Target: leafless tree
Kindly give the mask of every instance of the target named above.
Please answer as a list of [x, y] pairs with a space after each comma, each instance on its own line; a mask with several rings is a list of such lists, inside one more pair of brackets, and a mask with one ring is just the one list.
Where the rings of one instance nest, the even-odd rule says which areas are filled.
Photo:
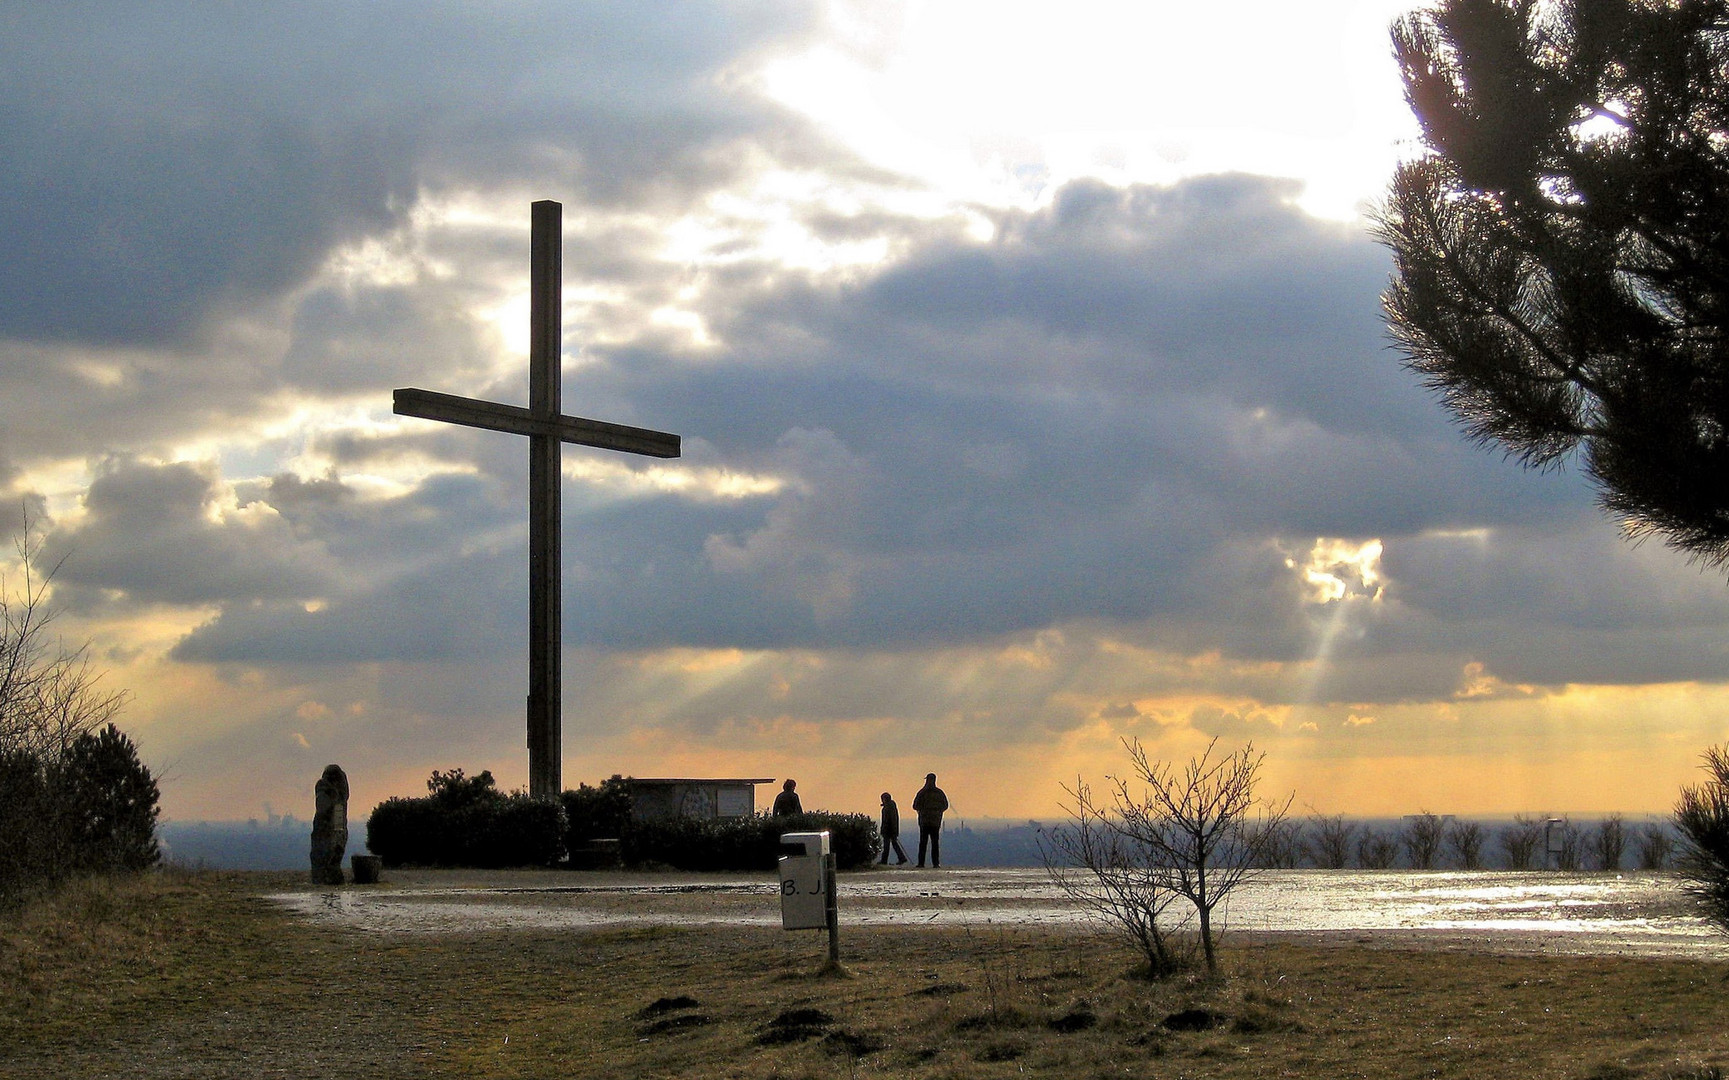
[[1131, 797], [1127, 781], [1114, 779], [1116, 801], [1126, 836], [1148, 852], [1149, 860], [1163, 875], [1163, 884], [1192, 903], [1198, 920], [1200, 941], [1208, 971], [1217, 971], [1216, 938], [1212, 920], [1214, 908], [1264, 864], [1266, 846], [1289, 810], [1290, 796], [1279, 804], [1258, 801], [1254, 792], [1264, 755], [1255, 753], [1251, 743], [1239, 751], [1215, 757], [1216, 739], [1180, 770], [1170, 763], [1150, 761], [1138, 740], [1124, 740], [1135, 772], [1146, 788], [1139, 798]]
[[1302, 823], [1286, 818], [1269, 827], [1259, 866], [1265, 869], [1294, 869], [1299, 865], [1305, 850]]
[[1620, 870], [1626, 846], [1626, 840], [1623, 819], [1619, 813], [1612, 813], [1598, 823], [1591, 835], [1589, 845], [1595, 869], [1606, 871]]
[[1544, 839], [1544, 820], [1516, 813], [1512, 823], [1499, 829], [1497, 838], [1505, 859], [1507, 868], [1511, 870], [1529, 870]]
[[1660, 871], [1668, 868], [1674, 849], [1674, 840], [1665, 824], [1652, 822], [1645, 824], [1638, 834], [1636, 856], [1639, 869], [1645, 871]]
[[112, 719], [127, 699], [125, 692], [104, 689], [100, 684], [103, 674], [91, 661], [88, 642], [71, 647], [51, 629], [59, 613], [48, 603], [50, 587], [59, 563], [44, 570], [40, 566], [41, 548], [28, 516], [14, 543], [17, 558], [12, 574], [0, 576], [0, 752], [24, 752], [46, 762], [57, 761], [82, 734], [100, 729]]
[[1551, 830], [1550, 848], [1555, 857], [1556, 870], [1571, 872], [1581, 869], [1583, 859], [1584, 839], [1580, 827], [1565, 814], [1558, 819], [1551, 819]]
[[1179, 895], [1166, 886], [1162, 869], [1152, 864], [1152, 850], [1133, 841], [1109, 807], [1100, 805], [1087, 784], [1078, 778], [1075, 786], [1062, 788], [1071, 801], [1064, 805], [1066, 824], [1040, 831], [1039, 842], [1044, 864], [1053, 882], [1085, 910], [1122, 931], [1144, 957], [1150, 977], [1165, 977], [1187, 966], [1192, 956], [1181, 947], [1165, 919], [1165, 910]]
[[1457, 820], [1450, 824], [1446, 833], [1446, 847], [1461, 869], [1473, 871], [1482, 868], [1482, 849], [1486, 840], [1484, 828], [1476, 821]]
[[1310, 817], [1305, 840], [1305, 851], [1317, 867], [1325, 869], [1342, 869], [1348, 866], [1352, 849], [1352, 839], [1358, 828], [1354, 823], [1347, 823], [1342, 814], [1329, 816], [1313, 813]]
[[1397, 859], [1398, 851], [1398, 843], [1394, 837], [1365, 823], [1357, 843], [1357, 857], [1359, 865], [1365, 869], [1388, 869], [1393, 867]]
[[154, 864], [160, 854], [155, 835], [159, 786], [137, 757], [136, 747], [110, 722], [127, 695], [101, 687], [102, 673], [92, 665], [88, 644], [71, 647], [54, 630], [57, 611], [51, 604], [51, 586], [58, 564], [42, 570], [40, 545], [27, 513], [14, 542], [15, 559], [0, 567], [0, 907], [18, 900], [32, 889], [82, 870], [139, 870]]
[[1418, 814], [1408, 816], [1399, 836], [1413, 868], [1421, 870], [1432, 870], [1441, 850], [1445, 832], [1445, 819], [1422, 809]]

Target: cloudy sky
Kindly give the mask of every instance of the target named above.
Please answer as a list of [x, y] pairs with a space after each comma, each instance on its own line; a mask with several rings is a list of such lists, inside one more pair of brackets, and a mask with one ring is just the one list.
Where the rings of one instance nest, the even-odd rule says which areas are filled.
[[565, 411], [681, 433], [686, 456], [665, 463], [567, 447], [564, 457], [565, 783], [614, 774], [797, 776], [809, 806], [866, 810], [935, 769], [962, 817], [1051, 815], [1063, 782], [1122, 770], [1121, 736], [1182, 758], [1214, 736], [1266, 750], [1268, 783], [1321, 812], [1661, 811], [1729, 727], [1726, 584], [1658, 544], [1627, 545], [1575, 470], [1535, 475], [1465, 441], [1390, 352], [1377, 310], [1389, 265], [1363, 219], [1399, 157], [1417, 152], [1385, 40], [1394, 0], [1163, 2], [517, 3], [195, 5], [0, 3], [0, 527], [38, 527], [68, 636], [91, 639], [175, 819], [310, 814], [312, 781], [329, 761], [349, 770], [357, 813], [452, 766], [525, 785], [527, 443], [517, 437], [392, 416], [390, 390], [409, 385], [526, 404], [528, 203], [565, 203]]

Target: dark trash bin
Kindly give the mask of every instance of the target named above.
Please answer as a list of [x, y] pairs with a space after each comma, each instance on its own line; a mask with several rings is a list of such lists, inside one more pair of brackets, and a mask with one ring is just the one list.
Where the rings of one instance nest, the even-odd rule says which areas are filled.
[[357, 854], [350, 857], [354, 884], [379, 884], [382, 866], [382, 857], [377, 855], [364, 854]]

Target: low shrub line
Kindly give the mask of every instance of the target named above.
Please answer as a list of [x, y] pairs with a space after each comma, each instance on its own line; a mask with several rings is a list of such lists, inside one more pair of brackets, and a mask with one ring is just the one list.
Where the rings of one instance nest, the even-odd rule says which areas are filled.
[[657, 863], [688, 871], [720, 871], [771, 870], [776, 868], [782, 833], [829, 831], [831, 848], [840, 869], [858, 869], [872, 864], [881, 849], [876, 822], [868, 815], [814, 811], [788, 816], [753, 815], [748, 817], [707, 819], [680, 818], [631, 823], [620, 838], [622, 856], [628, 865]]
[[838, 867], [849, 870], [869, 865], [878, 856], [880, 840], [875, 820], [868, 815], [816, 811], [779, 818], [760, 813], [738, 818], [631, 820], [629, 798], [620, 778], [567, 791], [557, 801], [532, 798], [523, 792], [499, 792], [489, 770], [468, 778], [460, 769], [433, 773], [424, 798], [391, 797], [374, 808], [367, 824], [367, 847], [389, 866], [475, 867], [552, 866], [597, 839], [618, 839], [620, 857], [627, 866], [659, 865], [687, 871], [756, 871], [776, 868], [781, 833], [829, 831]]

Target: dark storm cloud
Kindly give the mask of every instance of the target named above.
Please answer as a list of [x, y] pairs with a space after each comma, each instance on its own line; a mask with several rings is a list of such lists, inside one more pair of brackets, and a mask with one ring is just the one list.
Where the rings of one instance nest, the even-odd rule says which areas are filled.
[[[244, 507], [223, 496], [214, 466], [184, 462], [162, 465], [112, 458], [100, 467], [84, 498], [85, 516], [75, 529], [56, 530], [47, 537], [46, 560], [61, 564], [56, 593], [75, 610], [114, 602], [113, 593], [126, 603], [196, 606], [221, 603], [244, 603], [321, 596], [342, 572], [319, 538], [296, 535], [289, 523], [262, 506]], [[104, 602], [88, 592], [111, 594]]]
[[432, 379], [460, 378], [490, 367], [489, 335], [457, 304], [462, 288], [451, 284], [424, 283], [421, 287], [360, 285], [346, 288], [333, 286], [312, 291], [296, 306], [290, 329], [292, 339], [278, 367], [280, 381], [303, 394], [339, 397]]
[[[692, 465], [719, 464], [784, 478], [780, 493], [731, 502], [639, 498], [575, 510], [566, 534], [571, 642], [614, 646], [889, 647], [984, 639], [1073, 619], [1155, 620], [1167, 646], [1277, 660], [1308, 659], [1316, 636], [1284, 549], [1301, 554], [1315, 535], [1412, 537], [1437, 528], [1563, 521], [1590, 511], [1578, 486], [1522, 474], [1463, 444], [1384, 349], [1375, 297], [1386, 272], [1383, 255], [1359, 232], [1304, 216], [1284, 182], [1237, 176], [1127, 191], [1084, 182], [1062, 192], [1046, 211], [1003, 215], [996, 239], [981, 244], [924, 222], [893, 223], [908, 256], [847, 284], [739, 268], [715, 284], [702, 310], [728, 343], [728, 362], [695, 362], [641, 345], [590, 350], [601, 360], [570, 372], [566, 399], [696, 439]], [[495, 436], [439, 435], [438, 453], [521, 477], [521, 449]], [[1385, 634], [1340, 644], [1348, 673], [1351, 652], [1386, 653]], [[392, 450], [389, 438], [345, 443], [351, 461]], [[1452, 653], [1417, 678], [1426, 685], [1456, 677]]]
[[[1118, 189], [1083, 181], [1062, 190], [1047, 210], [1003, 215], [997, 239], [981, 244], [942, 234], [864, 282], [831, 288], [774, 275], [766, 288], [719, 289], [706, 311], [741, 363], [666, 372], [677, 383], [653, 391], [689, 417], [679, 421], [730, 449], [762, 445], [794, 425], [831, 430], [851, 447], [900, 457], [893, 472], [971, 482], [968, 470], [954, 467], [965, 451], [1011, 446], [1019, 463], [1015, 492], [1116, 504], [1154, 483], [1205, 502], [1236, 525], [1343, 535], [1419, 528], [1450, 512], [1464, 520], [1569, 514], [1580, 504], [1575, 487], [1531, 483], [1467, 447], [1387, 350], [1377, 300], [1389, 270], [1383, 252], [1358, 229], [1312, 219], [1293, 204], [1291, 184], [1257, 176], [1206, 177], [1165, 188]], [[758, 392], [766, 377], [777, 393]]]
[[[520, 510], [497, 483], [481, 477], [448, 475], [428, 481], [407, 497], [367, 500], [335, 479], [306, 481], [287, 475], [249, 488], [241, 495], [282, 522], [296, 537], [315, 537], [341, 571], [320, 582], [320, 589], [300, 596], [318, 601], [310, 606], [293, 597], [228, 597], [215, 617], [179, 644], [173, 656], [186, 660], [241, 661], [266, 664], [347, 663], [386, 660], [480, 660], [521, 651], [526, 634], [517, 615], [526, 610]], [[258, 561], [268, 564], [272, 554], [260, 551]]]
[[1483, 663], [1506, 682], [1549, 684], [1569, 682], [1635, 683], [1729, 678], [1729, 641], [1722, 632], [1729, 619], [1729, 590], [1721, 578], [1657, 543], [1627, 545], [1610, 522], [1595, 514], [1540, 530], [1517, 527], [1489, 537], [1446, 535], [1417, 537], [1391, 548], [1383, 564], [1397, 585], [1401, 603], [1422, 613], [1422, 623], [1390, 627], [1388, 634], [1406, 648], [1451, 648]]
[[[1385, 540], [1386, 602], [1359, 606], [1327, 636], [1329, 666], [1306, 685], [1259, 686], [1265, 701], [1448, 698], [1465, 663], [1488, 659], [1497, 677], [1585, 681], [1716, 675], [1721, 657], [1709, 649], [1620, 649], [1619, 636], [1642, 626], [1656, 642], [1688, 625], [1722, 625], [1722, 598], [1683, 603], [1688, 587], [1661, 552], [1646, 553], [1629, 586], [1590, 602], [1601, 649], [1625, 659], [1604, 665], [1566, 650], [1579, 619], [1573, 578], [1541, 568], [1558, 550], [1588, 553], [1594, 580], [1628, 573], [1629, 561], [1577, 476], [1532, 475], [1464, 443], [1385, 347], [1377, 301], [1386, 259], [1360, 231], [1304, 215], [1285, 181], [1230, 175], [1159, 188], [1072, 184], [1041, 211], [1000, 213], [992, 240], [967, 239], [955, 224], [874, 215], [868, 227], [904, 254], [874, 269], [826, 276], [743, 260], [706, 276], [694, 302], [723, 348], [701, 352], [646, 325], [682, 270], [603, 245], [582, 247], [586, 275], [612, 264], [629, 283], [609, 328], [639, 327], [636, 338], [591, 341], [565, 380], [569, 410], [681, 432], [689, 468], [776, 477], [780, 489], [739, 498], [619, 492], [565, 483], [566, 642], [608, 648], [687, 646], [896, 650], [981, 643], [1078, 620], [1118, 622], [1150, 648], [1261, 661], [1314, 659], [1333, 609], [1308, 603], [1296, 569], [1317, 536]], [[242, 485], [234, 501], [266, 506], [294, 544], [253, 545], [262, 563], [286, 560], [272, 587], [180, 582], [178, 594], [216, 604], [220, 614], [179, 646], [180, 658], [264, 663], [497, 658], [521, 654], [526, 448], [514, 437], [405, 421], [393, 430], [320, 434], [309, 445], [360, 472], [412, 453], [479, 472], [437, 478], [399, 497], [366, 496], [335, 478]], [[435, 354], [434, 373], [479, 371], [488, 349], [461, 311], [460, 284], [425, 283], [309, 292], [300, 310], [286, 364], [298, 383], [348, 393], [382, 368], [407, 377], [416, 364], [380, 356]], [[315, 594], [292, 582], [310, 551], [329, 569]], [[1450, 536], [1464, 529], [1486, 537], [1487, 562], [1473, 565]], [[506, 258], [499, 236], [477, 233], [468, 259]], [[169, 593], [104, 562], [116, 589]], [[119, 534], [99, 499], [86, 528]], [[510, 400], [522, 392], [510, 381], [483, 392]], [[194, 580], [216, 561], [174, 564]]]
[[[965, 241], [940, 230], [879, 273], [832, 288], [817, 280], [739, 278], [718, 290], [704, 310], [727, 340], [734, 364], [677, 365], [643, 354], [613, 353], [613, 365], [573, 372], [578, 397], [631, 384], [633, 400], [655, 402], [657, 421], [713, 441], [732, 464], [799, 477], [747, 530], [715, 532], [704, 545], [714, 574], [755, 583], [755, 605], [711, 610], [678, 628], [678, 639], [766, 644], [951, 640], [1021, 630], [1088, 615], [1193, 620], [1252, 655], [1299, 659], [1311, 633], [1297, 617], [1294, 576], [1265, 541], [1280, 537], [1304, 548], [1314, 536], [1414, 536], [1438, 528], [1566, 521], [1590, 510], [1581, 485], [1522, 473], [1464, 444], [1385, 349], [1377, 303], [1386, 260], [1361, 232], [1305, 216], [1282, 181], [1238, 176], [1127, 190], [1077, 183], [1041, 212], [1005, 215], [992, 242]], [[745, 616], [786, 602], [766, 624]], [[659, 641], [650, 619], [630, 639]]]
[[400, 222], [422, 192], [469, 186], [558, 190], [594, 206], [673, 206], [747, 169], [753, 146], [790, 161], [813, 155], [813, 139], [800, 123], [727, 80], [736, 63], [809, 29], [800, 5], [761, 2], [656, 4], [303, 4], [280, 8], [231, 5], [10, 4], [0, 17], [0, 336], [17, 340], [140, 344], [182, 339], [213, 312], [279, 293], [302, 278], [338, 243]]

